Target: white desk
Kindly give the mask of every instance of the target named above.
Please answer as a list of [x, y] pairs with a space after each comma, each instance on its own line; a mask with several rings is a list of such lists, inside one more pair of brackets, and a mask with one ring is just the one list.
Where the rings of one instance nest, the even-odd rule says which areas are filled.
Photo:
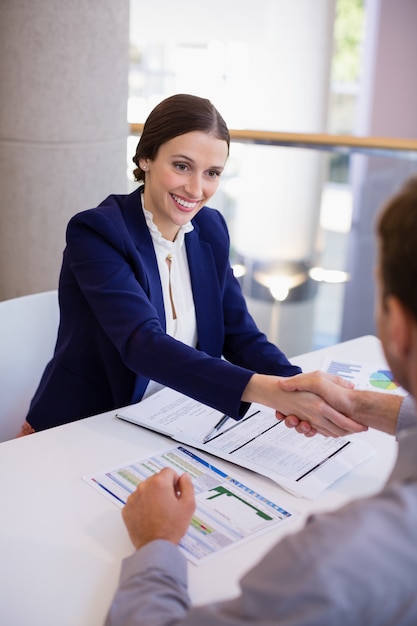
[[[118, 508], [84, 482], [81, 478], [159, 451], [169, 445], [171, 440], [115, 418], [114, 411], [22, 438], [0, 444], [0, 493], [2, 499], [0, 525], [0, 623], [6, 626], [97, 626], [102, 624], [117, 583], [121, 558], [133, 552]], [[281, 536], [298, 529], [309, 512], [336, 508], [353, 497], [367, 495], [379, 489], [393, 465], [396, 454], [396, 444], [393, 437], [373, 431], [363, 434], [376, 448], [377, 454], [336, 483], [314, 502], [296, 499], [269, 480], [217, 459], [216, 464], [289, 509], [301, 513], [300, 518], [277, 531], [269, 533], [197, 567], [189, 565], [190, 592], [194, 602], [200, 603], [233, 595], [238, 591], [237, 581]], [[324, 355], [381, 363], [385, 363], [378, 339], [368, 336], [292, 359], [306, 371], [319, 368]]]

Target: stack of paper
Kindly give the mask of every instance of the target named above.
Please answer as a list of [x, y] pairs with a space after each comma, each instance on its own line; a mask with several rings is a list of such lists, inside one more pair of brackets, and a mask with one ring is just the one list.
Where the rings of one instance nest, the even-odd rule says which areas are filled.
[[274, 411], [262, 405], [253, 404], [245, 417], [239, 421], [228, 419], [221, 429], [206, 442], [206, 437], [222, 417], [221, 413], [169, 388], [164, 388], [145, 400], [120, 411], [117, 416], [122, 419], [167, 435], [179, 442], [201, 450], [268, 477], [289, 491], [299, 496], [314, 499], [326, 488], [357, 465], [374, 454], [374, 448], [360, 438], [350, 437], [334, 439], [317, 435], [312, 438], [306, 438], [276, 419]]

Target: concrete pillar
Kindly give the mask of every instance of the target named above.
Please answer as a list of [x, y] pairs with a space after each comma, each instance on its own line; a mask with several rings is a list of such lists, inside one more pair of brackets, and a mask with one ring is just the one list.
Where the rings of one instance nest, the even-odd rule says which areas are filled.
[[[367, 21], [361, 86], [359, 98], [357, 134], [417, 139], [417, 74], [414, 63], [417, 56], [417, 2], [413, 0], [366, 0]], [[394, 157], [354, 155], [352, 159], [351, 178], [354, 201], [352, 228], [349, 241], [348, 268], [352, 280], [346, 286], [341, 339], [346, 340], [362, 335], [376, 333], [374, 318], [374, 302], [375, 294], [373, 274], [376, 260], [375, 219], [383, 202], [397, 190], [405, 179], [417, 171], [417, 164], [415, 160]]]
[[2, 103], [0, 110], [0, 156], [1, 174], [0, 235], [0, 300], [56, 288], [65, 240], [65, 227], [70, 217], [77, 212], [95, 206], [109, 194], [126, 192], [126, 140], [128, 132], [126, 111], [128, 87], [129, 0], [0, 0], [0, 43]]

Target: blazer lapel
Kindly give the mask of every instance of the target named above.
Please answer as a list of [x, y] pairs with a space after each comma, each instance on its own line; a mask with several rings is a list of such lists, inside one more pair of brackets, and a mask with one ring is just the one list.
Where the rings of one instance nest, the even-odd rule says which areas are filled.
[[216, 266], [210, 244], [200, 239], [198, 226], [194, 226], [194, 230], [188, 233], [185, 238], [197, 321], [198, 341], [198, 347], [209, 354], [218, 356], [222, 349], [224, 331], [220, 289], [217, 278]]
[[163, 328], [166, 329], [166, 321], [162, 290], [155, 252], [151, 236], [143, 213], [141, 201], [140, 188], [126, 197], [123, 203], [122, 210], [127, 227], [133, 242], [139, 253], [138, 262], [138, 266], [141, 272], [145, 271], [146, 279], [146, 284], [142, 281], [142, 285], [147, 292], [148, 297], [156, 309]]

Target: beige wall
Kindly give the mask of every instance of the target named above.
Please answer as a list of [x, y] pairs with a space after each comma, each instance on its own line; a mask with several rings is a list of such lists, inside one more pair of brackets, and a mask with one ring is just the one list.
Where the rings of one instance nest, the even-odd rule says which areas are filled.
[[65, 228], [69, 218], [78, 211], [94, 206], [110, 193], [124, 193], [126, 189], [126, 139], [128, 131], [126, 117], [128, 84], [129, 1], [124, 0], [0, 0], [0, 46], [2, 102], [0, 110], [0, 170], [1, 192], [0, 217], [0, 300], [56, 288], [65, 240]]

